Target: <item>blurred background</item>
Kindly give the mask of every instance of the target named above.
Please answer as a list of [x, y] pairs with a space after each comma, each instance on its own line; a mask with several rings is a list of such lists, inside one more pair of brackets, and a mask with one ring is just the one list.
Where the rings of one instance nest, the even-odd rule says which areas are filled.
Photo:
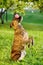
[[[0, 65], [43, 65], [43, 0], [0, 0]], [[10, 29], [10, 24], [12, 21], [14, 13], [19, 13], [19, 16], [20, 14], [23, 18], [23, 19], [22, 23], [21, 23], [24, 28], [27, 32], [29, 36], [33, 36], [34, 40], [34, 45], [29, 48], [26, 48], [26, 52], [27, 52], [26, 56], [23, 60], [22, 62], [16, 61], [18, 62], [16, 62], [12, 60], [11, 62], [10, 57], [10, 55], [12, 44], [13, 39], [14, 35], [14, 31], [11, 27]]]

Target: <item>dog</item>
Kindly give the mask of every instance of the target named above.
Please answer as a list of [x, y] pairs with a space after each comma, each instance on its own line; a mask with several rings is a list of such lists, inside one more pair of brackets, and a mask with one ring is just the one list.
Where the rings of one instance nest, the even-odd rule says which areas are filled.
[[23, 59], [25, 57], [26, 53], [25, 48], [27, 44], [29, 48], [31, 42], [32, 46], [33, 44], [33, 37], [28, 37], [28, 34], [27, 33], [21, 24], [21, 20], [23, 19], [19, 14], [15, 14], [13, 18], [13, 20], [11, 24], [10, 25], [11, 28], [12, 26], [15, 32], [14, 33], [14, 39], [13, 44], [11, 50], [11, 58], [15, 61], [19, 60], [19, 61]]

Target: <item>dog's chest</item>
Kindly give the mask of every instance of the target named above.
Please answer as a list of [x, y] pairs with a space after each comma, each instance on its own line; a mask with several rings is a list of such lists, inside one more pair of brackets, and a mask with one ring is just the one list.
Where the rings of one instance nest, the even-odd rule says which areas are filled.
[[28, 39], [28, 33], [26, 32], [22, 26], [19, 26], [15, 33], [16, 35], [15, 36], [17, 39], [27, 41]]

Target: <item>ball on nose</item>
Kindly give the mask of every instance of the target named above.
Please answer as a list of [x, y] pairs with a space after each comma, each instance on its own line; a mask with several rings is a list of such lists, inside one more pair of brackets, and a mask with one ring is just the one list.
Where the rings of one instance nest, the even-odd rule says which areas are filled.
[[19, 18], [19, 15], [17, 14], [15, 14], [15, 18]]

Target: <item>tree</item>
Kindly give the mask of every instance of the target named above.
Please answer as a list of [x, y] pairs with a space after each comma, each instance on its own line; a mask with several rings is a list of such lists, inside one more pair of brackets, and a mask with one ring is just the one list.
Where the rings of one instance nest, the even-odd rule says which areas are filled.
[[[25, 2], [26, 0], [25, 1], [23, 0], [22, 1], [18, 0], [1, 0], [0, 2], [0, 6], [1, 10], [0, 15], [1, 21], [2, 19], [2, 17], [5, 12], [7, 12], [7, 11], [13, 4], [14, 10], [14, 12], [20, 13], [24, 13], [24, 9], [23, 9], [25, 6]], [[5, 9], [5, 11], [3, 13], [2, 10], [4, 7]], [[4, 21], [1, 22], [4, 23]], [[6, 17], [6, 19], [7, 19], [7, 18]]]
[[[0, 18], [3, 25], [4, 21], [2, 17], [5, 12], [8, 12], [6, 11], [10, 8], [8, 7], [11, 7], [13, 3], [9, 0], [10, 1], [6, 0], [1, 0], [0, 3], [0, 8], [1, 10], [0, 14]], [[3, 8], [5, 8], [4, 12], [3, 9]], [[6, 18], [7, 20], [7, 17]]]
[[38, 3], [39, 3], [38, 6], [40, 10], [40, 12], [43, 12], [43, 0], [39, 0]]
[[33, 2], [35, 6], [36, 4], [37, 6], [40, 10], [40, 12], [43, 12], [43, 0], [28, 0], [29, 2]]

